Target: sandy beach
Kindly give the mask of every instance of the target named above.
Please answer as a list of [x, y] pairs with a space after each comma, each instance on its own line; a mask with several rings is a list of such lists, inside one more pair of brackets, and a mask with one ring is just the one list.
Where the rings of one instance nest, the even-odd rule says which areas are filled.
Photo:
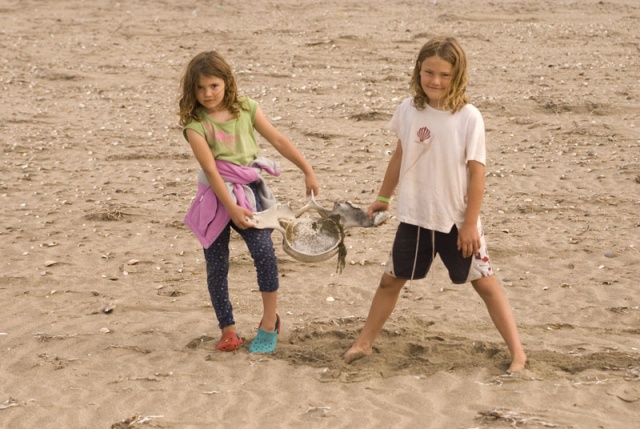
[[[539, 1], [508, 0], [342, 1], [174, 1], [0, 0], [0, 139], [2, 150], [0, 169], [0, 428], [39, 428], [264, 428], [512, 428], [631, 429], [640, 425], [640, 5], [636, 0]], [[314, 167], [322, 188], [317, 203], [327, 207], [344, 200], [365, 208], [374, 200], [396, 141], [386, 124], [407, 92], [413, 63], [421, 44], [439, 33], [457, 37], [470, 60], [469, 100], [483, 113], [487, 132], [486, 195], [481, 213], [493, 264], [510, 300], [529, 361], [525, 372], [508, 376], [509, 353], [472, 285], [453, 286], [439, 260], [426, 279], [409, 282], [370, 356], [348, 365], [341, 360], [363, 325], [398, 225], [394, 217], [378, 228], [348, 229], [346, 267], [336, 274], [336, 259], [315, 263], [298, 262], [283, 251], [281, 234], [273, 232], [281, 278], [279, 302], [282, 330], [274, 355], [250, 355], [247, 348], [256, 334], [262, 310], [252, 259], [238, 234], [232, 233], [230, 291], [243, 347], [232, 354], [214, 350], [220, 335], [207, 291], [203, 248], [182, 220], [194, 196], [199, 167], [178, 126], [177, 103], [180, 76], [189, 58], [204, 50], [218, 49], [233, 66], [241, 93], [257, 100], [270, 121], [297, 145]], [[283, 173], [266, 179], [280, 201], [296, 208], [306, 203], [302, 173], [262, 140], [262, 154], [280, 161]]]

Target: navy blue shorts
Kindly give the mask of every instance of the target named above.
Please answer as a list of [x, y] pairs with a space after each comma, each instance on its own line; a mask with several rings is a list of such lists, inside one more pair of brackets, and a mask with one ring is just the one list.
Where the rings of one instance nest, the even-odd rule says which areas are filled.
[[401, 279], [420, 279], [425, 278], [436, 255], [439, 255], [448, 271], [450, 278], [454, 284], [461, 284], [494, 274], [491, 267], [485, 241], [480, 222], [478, 223], [481, 239], [481, 246], [476, 254], [468, 258], [464, 258], [461, 251], [457, 249], [458, 228], [454, 225], [449, 233], [444, 233], [423, 228], [411, 224], [401, 223], [398, 227], [394, 241], [386, 267], [385, 273], [393, 277]]

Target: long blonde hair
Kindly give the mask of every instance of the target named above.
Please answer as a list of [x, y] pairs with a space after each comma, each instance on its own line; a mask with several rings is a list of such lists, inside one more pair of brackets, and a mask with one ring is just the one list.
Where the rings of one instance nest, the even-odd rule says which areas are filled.
[[414, 105], [420, 110], [424, 109], [429, 101], [428, 97], [422, 88], [420, 74], [421, 68], [423, 61], [430, 57], [437, 56], [450, 63], [452, 67], [452, 71], [451, 82], [448, 93], [444, 96], [444, 107], [454, 113], [458, 111], [468, 103], [468, 99], [466, 93], [466, 88], [468, 80], [467, 73], [467, 59], [464, 51], [455, 38], [444, 36], [439, 36], [431, 39], [423, 45], [418, 55], [414, 69], [410, 86], [411, 93], [413, 94]]
[[206, 51], [200, 53], [191, 59], [187, 66], [181, 79], [181, 96], [179, 100], [179, 125], [184, 126], [193, 121], [198, 121], [202, 120], [199, 114], [200, 104], [197, 100], [195, 95], [198, 82], [201, 76], [214, 77], [218, 77], [224, 81], [225, 88], [225, 92], [223, 100], [223, 106], [232, 113], [234, 117], [238, 115], [242, 106], [238, 98], [238, 94], [236, 82], [231, 67], [217, 51]]

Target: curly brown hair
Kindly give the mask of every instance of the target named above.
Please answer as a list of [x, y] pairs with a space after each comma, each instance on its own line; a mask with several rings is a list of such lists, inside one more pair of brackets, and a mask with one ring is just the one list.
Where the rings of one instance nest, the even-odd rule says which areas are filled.
[[202, 120], [199, 114], [201, 106], [196, 97], [196, 90], [198, 82], [201, 76], [214, 77], [218, 77], [224, 81], [225, 88], [225, 92], [223, 100], [223, 106], [235, 116], [239, 114], [242, 105], [238, 98], [238, 94], [236, 81], [230, 66], [218, 52], [214, 51], [206, 51], [200, 53], [191, 59], [187, 66], [181, 79], [181, 96], [179, 100], [179, 125], [184, 126], [193, 121], [198, 121]]
[[469, 102], [465, 92], [468, 80], [467, 73], [467, 60], [465, 52], [455, 38], [446, 36], [439, 36], [431, 39], [423, 45], [419, 53], [414, 69], [410, 85], [410, 90], [413, 95], [414, 105], [420, 110], [424, 109], [429, 100], [421, 85], [420, 73], [422, 64], [424, 60], [430, 57], [437, 56], [448, 62], [452, 65], [452, 75], [449, 90], [444, 99], [444, 106], [453, 113], [457, 112]]

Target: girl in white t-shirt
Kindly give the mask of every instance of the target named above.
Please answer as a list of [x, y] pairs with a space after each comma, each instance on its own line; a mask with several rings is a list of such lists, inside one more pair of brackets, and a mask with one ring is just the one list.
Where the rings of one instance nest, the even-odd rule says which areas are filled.
[[478, 109], [469, 103], [465, 93], [467, 82], [467, 56], [456, 40], [450, 37], [436, 37], [427, 42], [421, 49], [416, 61], [411, 83], [412, 97], [403, 101], [390, 121], [390, 127], [398, 137], [397, 147], [389, 162], [378, 197], [368, 208], [369, 215], [376, 211], [388, 209], [391, 196], [397, 186], [397, 218], [400, 222], [386, 268], [372, 302], [365, 326], [353, 345], [343, 357], [349, 363], [371, 354], [374, 341], [394, 309], [401, 291], [407, 280], [425, 278], [436, 254], [439, 254], [454, 284], [470, 282], [484, 301], [495, 325], [509, 348], [512, 360], [507, 372], [518, 372], [525, 368], [526, 358], [508, 300], [491, 267], [479, 215], [483, 196], [486, 158], [484, 121]]

